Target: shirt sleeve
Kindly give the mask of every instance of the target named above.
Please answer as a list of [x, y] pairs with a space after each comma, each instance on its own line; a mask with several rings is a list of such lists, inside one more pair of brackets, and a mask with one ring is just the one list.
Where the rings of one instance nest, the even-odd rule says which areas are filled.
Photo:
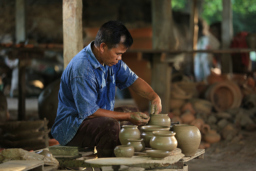
[[72, 79], [71, 83], [71, 87], [74, 101], [78, 112], [79, 118], [84, 119], [96, 112], [99, 108], [99, 107], [96, 103], [98, 94], [96, 84], [96, 80], [92, 78], [86, 77], [76, 77]]
[[116, 76], [116, 86], [121, 90], [126, 88], [130, 86], [135, 82], [138, 77], [122, 60], [120, 60], [117, 67]]

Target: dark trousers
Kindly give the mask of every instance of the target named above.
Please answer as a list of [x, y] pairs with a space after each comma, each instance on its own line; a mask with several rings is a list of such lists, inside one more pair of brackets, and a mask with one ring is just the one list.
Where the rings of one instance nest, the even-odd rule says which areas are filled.
[[98, 157], [115, 157], [114, 152], [114, 148], [118, 145], [120, 145], [119, 139], [119, 135], [120, 127], [118, 121], [114, 119], [107, 117], [96, 117], [98, 118], [85, 119], [80, 126], [76, 134], [72, 140], [66, 145], [68, 146], [72, 146], [87, 147], [94, 148], [94, 146], [96, 146], [97, 152]]

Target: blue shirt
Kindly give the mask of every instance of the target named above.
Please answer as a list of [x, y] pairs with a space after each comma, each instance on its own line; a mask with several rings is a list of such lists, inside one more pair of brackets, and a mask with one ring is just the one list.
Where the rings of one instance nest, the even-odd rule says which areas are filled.
[[58, 96], [59, 101], [58, 104], [57, 116], [51, 130], [52, 135], [61, 145], [65, 145], [72, 140], [83, 120], [94, 113], [100, 108], [113, 111], [114, 110], [115, 96], [115, 85], [120, 89], [126, 88], [133, 84], [138, 77], [121, 59], [116, 65], [110, 67], [101, 65], [93, 54], [91, 47], [92, 43], [90, 43], [72, 59], [64, 71], [61, 78], [60, 88]]

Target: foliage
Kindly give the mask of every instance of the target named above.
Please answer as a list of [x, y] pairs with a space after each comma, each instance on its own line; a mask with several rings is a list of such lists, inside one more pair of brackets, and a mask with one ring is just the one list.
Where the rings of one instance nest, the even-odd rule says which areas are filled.
[[[256, 19], [255, 21], [256, 15], [256, 0], [231, 0], [232, 4], [233, 16], [233, 21], [234, 33], [241, 31], [255, 32], [256, 28]], [[221, 21], [222, 19], [222, 0], [203, 0], [202, 10], [201, 17], [206, 20], [208, 24], [210, 24], [217, 21]], [[173, 10], [183, 10], [185, 9], [188, 2], [193, 0], [172, 0], [172, 4]]]

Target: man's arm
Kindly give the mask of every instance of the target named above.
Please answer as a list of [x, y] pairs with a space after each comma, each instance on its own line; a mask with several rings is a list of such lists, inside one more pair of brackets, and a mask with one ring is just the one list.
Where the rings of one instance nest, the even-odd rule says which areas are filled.
[[146, 114], [139, 112], [126, 113], [120, 112], [116, 112], [103, 109], [100, 108], [93, 114], [88, 117], [88, 118], [103, 117], [109, 117], [115, 119], [119, 121], [129, 121], [136, 125], [144, 125], [148, 123], [149, 119], [149, 118]]
[[151, 107], [154, 109], [151, 109], [151, 114], [159, 114], [162, 110], [161, 100], [160, 98], [154, 91], [149, 84], [146, 83], [143, 79], [139, 78], [130, 86], [133, 91], [137, 94], [151, 101]]

